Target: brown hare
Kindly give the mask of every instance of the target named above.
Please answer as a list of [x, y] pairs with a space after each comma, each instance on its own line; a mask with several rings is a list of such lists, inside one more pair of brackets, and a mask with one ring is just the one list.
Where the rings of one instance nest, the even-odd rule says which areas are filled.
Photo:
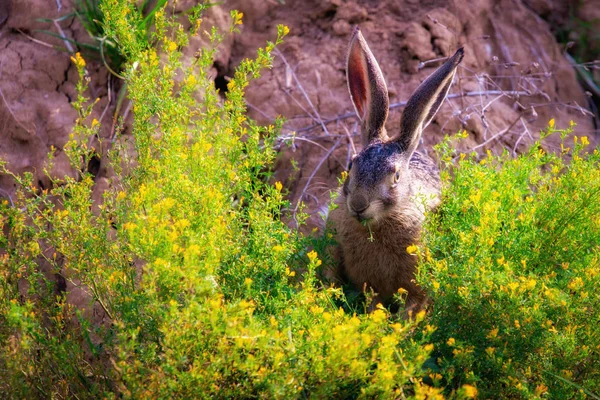
[[379, 303], [388, 303], [401, 287], [407, 291], [406, 312], [421, 310], [426, 300], [424, 293], [415, 281], [416, 257], [407, 253], [407, 247], [418, 242], [425, 211], [436, 207], [439, 203], [440, 189], [439, 172], [435, 163], [427, 157], [415, 151], [424, 129], [428, 125], [446, 97], [463, 54], [462, 47], [419, 86], [409, 100], [402, 115], [400, 133], [389, 137], [384, 126], [387, 118], [389, 106], [388, 91], [380, 68], [357, 26], [351, 38], [347, 62], [347, 78], [350, 94], [361, 123], [363, 149], [351, 162], [348, 175], [336, 200], [337, 207], [329, 213], [329, 224], [333, 225], [338, 246], [333, 256], [340, 263], [332, 278], [349, 280], [358, 290], [372, 290], [377, 294], [370, 306], [371, 311]]

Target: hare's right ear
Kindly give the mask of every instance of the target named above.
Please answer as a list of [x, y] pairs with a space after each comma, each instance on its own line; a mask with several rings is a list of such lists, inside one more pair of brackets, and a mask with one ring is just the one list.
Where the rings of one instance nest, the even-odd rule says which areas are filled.
[[351, 39], [347, 61], [347, 78], [349, 90], [356, 112], [362, 123], [362, 140], [364, 147], [374, 139], [385, 139], [385, 130], [384, 126], [387, 119], [389, 105], [388, 90], [379, 66], [368, 46], [358, 27], [356, 27]]
[[464, 53], [463, 49], [459, 48], [453, 56], [451, 57], [419, 86], [408, 101], [402, 116], [400, 134], [395, 140], [405, 152], [406, 155], [409, 159], [417, 146], [421, 136], [422, 132], [432, 119], [442, 104], [448, 93], [457, 69], [458, 65], [462, 61]]

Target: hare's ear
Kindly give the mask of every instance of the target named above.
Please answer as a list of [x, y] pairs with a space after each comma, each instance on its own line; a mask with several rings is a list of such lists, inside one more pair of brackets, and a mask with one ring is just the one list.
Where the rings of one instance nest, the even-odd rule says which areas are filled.
[[459, 48], [456, 53], [422, 83], [415, 91], [407, 103], [402, 116], [400, 134], [396, 140], [409, 158], [415, 150], [418, 145], [422, 132], [431, 121], [443, 102], [447, 95], [451, 85], [459, 63], [461, 62], [464, 54], [463, 48]]
[[356, 27], [351, 39], [347, 61], [347, 78], [349, 90], [356, 112], [362, 122], [362, 136], [363, 145], [368, 145], [374, 138], [384, 139], [384, 126], [388, 115], [389, 103], [387, 87], [379, 66], [368, 46], [358, 27]]

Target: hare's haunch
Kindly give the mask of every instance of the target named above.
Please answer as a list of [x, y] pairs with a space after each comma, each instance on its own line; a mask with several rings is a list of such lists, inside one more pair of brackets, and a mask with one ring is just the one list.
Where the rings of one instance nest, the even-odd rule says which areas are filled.
[[360, 290], [373, 290], [377, 295], [375, 303], [389, 301], [401, 287], [408, 292], [407, 309], [417, 310], [425, 303], [425, 296], [414, 280], [416, 257], [407, 254], [406, 248], [418, 242], [425, 211], [434, 208], [439, 204], [440, 186], [438, 169], [432, 160], [416, 151], [422, 132], [432, 119], [447, 95], [457, 68], [463, 57], [462, 47], [419, 86], [408, 101], [402, 116], [400, 133], [389, 138], [385, 129], [389, 106], [387, 87], [379, 66], [360, 31], [357, 27], [351, 39], [347, 62], [347, 78], [350, 95], [361, 122], [363, 150], [352, 160], [347, 177], [336, 201], [338, 207], [331, 211], [329, 219], [335, 230], [338, 246], [336, 256], [339, 260], [339, 276], [344, 276]]

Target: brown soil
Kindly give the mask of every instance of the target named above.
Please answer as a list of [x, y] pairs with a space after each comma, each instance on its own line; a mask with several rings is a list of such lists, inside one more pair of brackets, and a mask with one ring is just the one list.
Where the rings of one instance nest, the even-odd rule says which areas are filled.
[[[280, 143], [280, 152], [274, 176], [288, 188], [293, 210], [299, 199], [304, 201], [310, 214], [309, 228], [321, 225], [319, 211], [326, 212], [330, 191], [337, 186], [337, 177], [346, 167], [354, 145], [359, 146], [356, 118], [345, 116], [353, 112], [345, 82], [345, 59], [350, 32], [354, 25], [359, 25], [379, 62], [388, 83], [391, 103], [405, 101], [420, 82], [438, 66], [440, 62], [430, 62], [420, 69], [420, 63], [448, 56], [459, 46], [464, 46], [466, 55], [451, 93], [513, 91], [529, 93], [517, 97], [490, 95], [453, 98], [447, 101], [425, 133], [422, 150], [427, 151], [445, 135], [465, 128], [469, 134], [461, 149], [523, 151], [552, 117], [561, 128], [573, 120], [578, 123], [578, 134], [590, 136], [592, 143], [597, 143], [592, 117], [577, 108], [587, 106], [587, 99], [546, 22], [538, 16], [565, 9], [548, 0], [455, 0], [450, 2], [438, 0], [286, 0], [284, 4], [277, 0], [232, 0], [210, 10], [204, 24], [228, 25], [228, 9], [237, 8], [245, 14], [242, 33], [225, 41], [215, 62], [214, 73], [217, 80], [227, 79], [241, 59], [255, 55], [258, 47], [275, 38], [277, 24], [287, 24], [291, 30], [275, 59], [274, 67], [251, 85], [247, 97], [250, 115], [262, 123], [270, 123], [279, 114], [287, 119]], [[65, 47], [64, 41], [37, 31], [43, 29], [59, 33], [56, 24], [37, 22], [35, 18], [56, 18], [72, 11], [72, 0], [0, 0], [0, 155], [15, 173], [32, 172], [39, 187], [50, 185], [43, 172], [47, 153], [53, 148], [56, 162], [52, 173], [58, 177], [73, 173], [62, 150], [77, 116], [71, 105], [75, 95], [76, 73], [67, 53], [42, 44]], [[111, 135], [115, 95], [109, 103], [109, 86], [114, 90], [119, 84], [100, 63], [88, 62], [91, 97], [100, 99], [94, 115], [103, 123], [102, 137]], [[65, 36], [80, 41], [90, 40], [77, 22], [71, 19], [59, 23]], [[15, 183], [5, 176], [0, 176], [0, 197], [13, 196]], [[102, 163], [97, 170], [97, 198], [108, 183], [106, 166]], [[392, 109], [388, 123], [388, 132], [397, 131], [402, 107]], [[186, 51], [190, 59], [201, 42], [199, 38]], [[194, 1], [178, 1], [177, 8], [181, 10]]]

